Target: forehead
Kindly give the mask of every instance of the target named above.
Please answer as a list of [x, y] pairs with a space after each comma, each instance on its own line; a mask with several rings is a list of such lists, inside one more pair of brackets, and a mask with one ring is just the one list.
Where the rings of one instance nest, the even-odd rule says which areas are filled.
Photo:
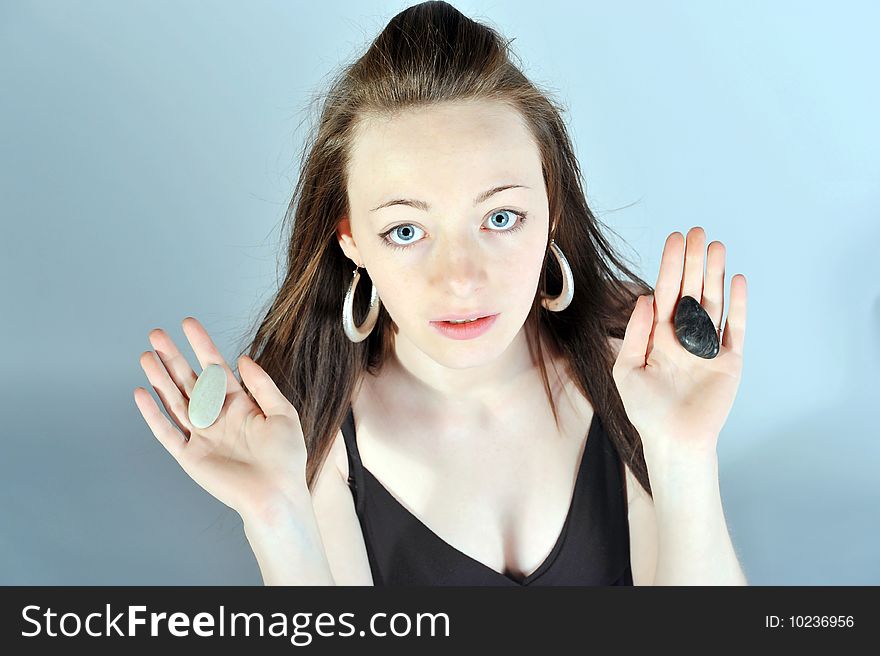
[[[484, 101], [442, 103], [431, 107], [408, 109], [392, 117], [369, 117], [360, 122], [356, 131], [349, 167], [349, 182], [354, 191], [369, 188], [377, 193], [404, 191], [393, 187], [395, 182], [418, 181], [435, 185], [465, 185], [468, 189], [478, 182], [493, 182], [476, 178], [492, 177], [540, 179], [541, 168], [540, 153], [520, 114], [503, 103]], [[392, 188], [384, 189], [388, 183]]]

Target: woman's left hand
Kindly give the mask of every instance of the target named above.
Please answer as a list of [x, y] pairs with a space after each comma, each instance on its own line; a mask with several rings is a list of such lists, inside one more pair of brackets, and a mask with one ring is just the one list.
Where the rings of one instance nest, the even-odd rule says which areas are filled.
[[706, 233], [700, 226], [689, 230], [686, 240], [679, 231], [669, 235], [664, 247], [654, 296], [640, 296], [627, 325], [624, 339], [613, 368], [613, 376], [629, 419], [641, 436], [646, 458], [661, 458], [673, 454], [714, 455], [718, 437], [735, 399], [741, 376], [746, 314], [746, 279], [741, 273], [731, 279], [730, 306], [718, 355], [712, 359], [705, 359], [689, 352], [678, 341], [673, 324], [675, 308], [680, 297], [690, 296], [699, 301], [717, 328], [722, 320], [724, 304], [725, 246], [718, 240], [709, 244], [706, 271], [703, 275]]

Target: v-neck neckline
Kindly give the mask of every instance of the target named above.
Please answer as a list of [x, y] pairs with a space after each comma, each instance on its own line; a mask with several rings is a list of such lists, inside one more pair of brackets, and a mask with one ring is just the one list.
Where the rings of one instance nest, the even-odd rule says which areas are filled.
[[[498, 571], [455, 547], [445, 540], [398, 500], [361, 462], [361, 470], [372, 479], [391, 502], [407, 514], [430, 536], [437, 542], [457, 556], [465, 559], [481, 569], [497, 576], [502, 577], [514, 585], [527, 586], [550, 569], [561, 551], [571, 523], [577, 498], [581, 487], [586, 465], [595, 458], [590, 450], [598, 428], [598, 415], [594, 411], [581, 454], [580, 460], [567, 514], [560, 532], [550, 552], [543, 562], [532, 572], [521, 579], [517, 579], [503, 572]], [[353, 432], [356, 445], [356, 432], [352, 421]]]

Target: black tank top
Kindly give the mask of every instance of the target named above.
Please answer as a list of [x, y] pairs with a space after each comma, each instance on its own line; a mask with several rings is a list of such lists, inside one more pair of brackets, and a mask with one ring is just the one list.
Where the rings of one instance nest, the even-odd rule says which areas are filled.
[[499, 572], [448, 544], [404, 507], [362, 464], [356, 441], [353, 412], [351, 406], [341, 428], [348, 453], [350, 483], [375, 585], [540, 586], [594, 586], [633, 585], [629, 549], [629, 530], [622, 465], [598, 415], [594, 413], [581, 459], [569, 511], [558, 539], [548, 557], [534, 572], [521, 580]]

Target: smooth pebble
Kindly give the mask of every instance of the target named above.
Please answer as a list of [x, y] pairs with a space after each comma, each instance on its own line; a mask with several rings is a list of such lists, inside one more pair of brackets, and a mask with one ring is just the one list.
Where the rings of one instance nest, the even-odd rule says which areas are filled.
[[191, 394], [188, 408], [189, 422], [196, 428], [206, 428], [215, 422], [222, 409], [226, 397], [227, 381], [227, 375], [223, 366], [218, 364], [209, 364], [198, 377]]
[[711, 359], [717, 356], [720, 348], [718, 332], [709, 315], [698, 301], [690, 296], [682, 296], [679, 301], [675, 311], [674, 320], [675, 332], [680, 344], [689, 352], [705, 359]]

